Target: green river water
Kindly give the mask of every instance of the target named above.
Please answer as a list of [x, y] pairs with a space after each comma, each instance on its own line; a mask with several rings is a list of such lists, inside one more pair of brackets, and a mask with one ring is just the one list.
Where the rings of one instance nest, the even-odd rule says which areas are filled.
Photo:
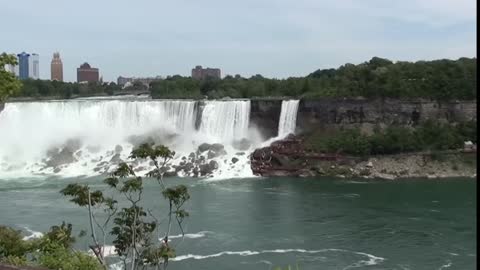
[[[200, 269], [271, 269], [277, 266], [292, 266], [302, 270], [321, 269], [476, 269], [476, 179], [373, 181], [346, 179], [331, 179], [265, 178], [212, 181], [180, 178], [167, 179], [168, 184], [182, 183], [189, 187], [191, 199], [186, 208], [191, 214], [185, 224], [186, 235], [184, 239], [176, 238], [171, 241], [177, 250], [177, 259], [168, 265], [171, 270]], [[0, 180], [0, 224], [36, 231], [46, 231], [50, 226], [66, 221], [72, 223], [77, 230], [88, 228], [86, 210], [77, 207], [60, 195], [58, 191], [72, 181], [88, 183], [96, 188], [105, 188], [100, 178], [78, 179], [39, 179]], [[155, 183], [146, 183], [145, 207], [153, 209], [165, 204]], [[87, 239], [81, 238], [77, 244], [77, 248], [85, 248]]]

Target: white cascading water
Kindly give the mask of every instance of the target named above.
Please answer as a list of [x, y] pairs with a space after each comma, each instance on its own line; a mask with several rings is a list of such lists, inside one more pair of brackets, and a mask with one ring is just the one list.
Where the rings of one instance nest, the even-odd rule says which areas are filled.
[[246, 138], [248, 135], [248, 131], [250, 115], [250, 101], [234, 100], [236, 101], [206, 101], [202, 114], [202, 121], [200, 127], [200, 133], [216, 138], [220, 138], [224, 141], [230, 142], [236, 138]]
[[282, 103], [281, 112], [279, 121], [278, 132], [278, 138], [282, 138], [292, 133], [295, 133], [296, 126], [297, 112], [298, 112], [299, 100], [283, 100]]
[[[218, 164], [218, 169], [212, 174], [215, 178], [252, 177], [248, 155], [261, 141], [256, 130], [249, 130], [250, 101], [206, 101], [202, 114], [199, 129], [195, 129], [197, 110], [195, 101], [163, 100], [75, 100], [73, 101], [61, 101], [18, 103], [7, 103], [4, 110], [0, 114], [0, 177], [26, 177], [34, 175], [48, 175], [53, 174], [65, 176], [94, 175], [108, 171], [108, 164], [116, 157], [126, 161], [133, 145], [141, 143], [148, 139], [167, 145], [177, 153], [172, 163], [177, 164], [186, 156], [195, 151], [201, 143], [220, 143], [224, 145], [227, 154], [213, 158]], [[53, 166], [47, 166], [47, 152], [59, 147], [63, 147], [74, 139], [79, 146], [74, 148], [73, 161]], [[242, 153], [233, 147], [233, 143], [246, 137], [252, 142], [251, 146]], [[98, 169], [99, 164], [104, 164], [106, 168]], [[238, 161], [232, 162], [234, 156]], [[149, 164], [141, 164], [147, 168]]]

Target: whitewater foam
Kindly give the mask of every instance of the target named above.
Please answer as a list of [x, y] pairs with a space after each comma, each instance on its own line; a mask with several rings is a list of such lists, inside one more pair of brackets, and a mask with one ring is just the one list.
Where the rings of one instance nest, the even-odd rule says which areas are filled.
[[207, 234], [211, 234], [214, 232], [208, 231], [199, 231], [201, 232], [193, 233], [187, 233], [183, 235], [179, 234], [180, 235], [173, 235], [169, 236], [169, 239], [173, 239], [184, 238], [193, 239], [202, 238], [206, 236]]
[[367, 257], [369, 260], [363, 260], [357, 263], [358, 266], [351, 265], [343, 269], [346, 269], [366, 265], [375, 265], [384, 262], [385, 258], [375, 256], [367, 253], [361, 252], [352, 251], [341, 249], [325, 249], [317, 250], [295, 249], [276, 249], [272, 250], [252, 251], [251, 250], [239, 251], [223, 251], [218, 253], [207, 255], [199, 255], [191, 254], [181, 255], [171, 259], [171, 261], [181, 261], [191, 259], [199, 260], [213, 258], [222, 256], [227, 255], [248, 256], [252, 256], [257, 255], [268, 253], [276, 253], [280, 254], [287, 253], [303, 253], [312, 254], [328, 252], [342, 252], [351, 253]]
[[[13, 178], [56, 175], [62, 177], [91, 176], [110, 172], [118, 162], [128, 160], [129, 154], [135, 145], [148, 141], [166, 145], [176, 152], [171, 165], [178, 165], [203, 143], [221, 143], [226, 151], [219, 156], [208, 158], [208, 152], [199, 154], [208, 161], [215, 160], [217, 168], [210, 175], [212, 180], [254, 177], [250, 165], [249, 155], [257, 148], [269, 142], [262, 139], [258, 131], [250, 125], [250, 100], [204, 101], [180, 100], [114, 99], [79, 99], [68, 101], [31, 102], [7, 103], [0, 116], [0, 130], [9, 132], [0, 132], [0, 178]], [[294, 129], [298, 101], [287, 101], [282, 103], [281, 122], [279, 128], [283, 134]], [[136, 165], [138, 174], [148, 172], [151, 166], [147, 160]], [[239, 150], [235, 144], [242, 140], [247, 140], [249, 144], [246, 149]], [[179, 176], [193, 176], [192, 172], [186, 173], [180, 172]]]
[[30, 235], [23, 237], [23, 240], [27, 240], [36, 239], [43, 237], [43, 233], [31, 230], [31, 229], [27, 227], [23, 227], [26, 231], [30, 233]]

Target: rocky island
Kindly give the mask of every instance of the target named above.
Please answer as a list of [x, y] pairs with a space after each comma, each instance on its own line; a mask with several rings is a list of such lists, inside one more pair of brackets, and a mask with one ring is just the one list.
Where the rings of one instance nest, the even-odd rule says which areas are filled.
[[286, 138], [275, 142], [269, 146], [255, 150], [251, 156], [251, 167], [254, 174], [267, 177], [278, 176], [310, 177], [315, 176], [350, 177], [384, 179], [417, 178], [475, 177], [476, 177], [476, 149], [467, 145], [467, 149], [451, 150], [440, 152], [417, 152], [388, 155], [356, 156], [350, 156], [337, 153], [326, 153], [316, 152], [306, 145], [304, 138], [297, 136], [291, 135]]

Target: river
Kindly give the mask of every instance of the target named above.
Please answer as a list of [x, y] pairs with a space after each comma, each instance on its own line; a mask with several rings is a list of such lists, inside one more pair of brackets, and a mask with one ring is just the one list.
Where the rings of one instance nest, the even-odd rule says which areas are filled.
[[[177, 238], [171, 240], [177, 251], [177, 258], [168, 265], [171, 270], [202, 269], [273, 269], [277, 266], [297, 268], [301, 270], [320, 269], [476, 269], [476, 180], [465, 179], [380, 181], [370, 181], [351, 179], [331, 179], [255, 178], [224, 180], [198, 180], [187, 178], [171, 178], [166, 181], [170, 185], [182, 183], [188, 186], [192, 198], [186, 206], [191, 215], [185, 223], [185, 239]], [[51, 226], [65, 221], [74, 224], [76, 232], [87, 227], [87, 210], [77, 207], [59, 194], [59, 190], [74, 181], [88, 183], [95, 188], [105, 189], [99, 177], [83, 179], [39, 177], [9, 180], [0, 180], [0, 224], [14, 226], [22, 230], [45, 231]], [[144, 200], [147, 208], [156, 209], [165, 204], [157, 185], [147, 181]], [[77, 241], [76, 248], [85, 248], [88, 238], [82, 238]]]

